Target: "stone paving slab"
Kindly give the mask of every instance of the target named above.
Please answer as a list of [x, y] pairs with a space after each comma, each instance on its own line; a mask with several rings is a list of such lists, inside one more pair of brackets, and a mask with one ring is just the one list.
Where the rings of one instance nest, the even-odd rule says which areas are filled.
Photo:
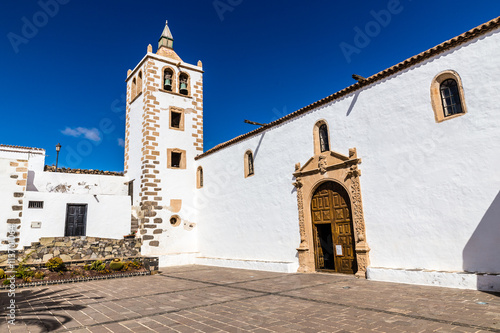
[[[348, 275], [332, 274], [288, 274], [203, 266], [165, 267], [159, 275], [19, 289], [16, 294], [16, 325], [8, 325], [4, 317], [0, 322], [0, 332], [230, 332], [500, 332], [500, 294], [435, 287], [419, 286], [369, 281]], [[0, 303], [3, 317], [9, 300], [6, 292], [0, 292]]]

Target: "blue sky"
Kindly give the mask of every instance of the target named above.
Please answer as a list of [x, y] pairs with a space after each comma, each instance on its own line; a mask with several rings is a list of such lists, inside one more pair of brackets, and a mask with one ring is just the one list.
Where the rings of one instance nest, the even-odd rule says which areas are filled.
[[127, 70], [134, 67], [146, 53], [147, 44], [152, 44], [155, 52], [166, 18], [173, 34], [175, 50], [184, 61], [194, 64], [201, 59], [204, 67], [204, 150], [255, 128], [243, 123], [244, 119], [267, 123], [346, 87], [355, 82], [350, 75], [354, 73], [367, 77], [500, 15], [499, 0], [479, 1], [444, 0], [436, 1], [397, 0], [383, 1], [338, 1], [314, 0], [309, 2], [288, 0], [128, 1], [61, 0], [17, 1], [10, 0], [0, 3], [0, 49], [3, 77], [0, 83], [0, 106], [1, 118], [0, 143], [45, 148], [47, 152], [46, 164], [55, 164], [55, 145], [59, 142], [63, 145], [58, 165], [66, 167], [123, 171], [124, 107], [125, 80]]

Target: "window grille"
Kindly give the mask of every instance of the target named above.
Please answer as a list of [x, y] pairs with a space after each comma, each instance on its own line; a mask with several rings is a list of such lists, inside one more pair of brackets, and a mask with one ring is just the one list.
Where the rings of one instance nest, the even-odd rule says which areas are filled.
[[445, 118], [446, 117], [463, 112], [462, 109], [457, 83], [454, 79], [447, 79], [441, 83], [440, 88], [441, 97], [444, 114]]
[[320, 150], [320, 152], [330, 151], [329, 145], [327, 124], [322, 124], [319, 129]]
[[43, 201], [29, 201], [28, 206], [28, 208], [43, 209], [44, 203]]

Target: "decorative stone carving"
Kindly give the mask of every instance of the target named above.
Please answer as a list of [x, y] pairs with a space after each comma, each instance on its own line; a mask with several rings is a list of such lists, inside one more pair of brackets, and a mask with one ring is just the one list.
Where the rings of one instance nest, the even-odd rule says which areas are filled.
[[349, 149], [349, 157], [335, 152], [326, 152], [321, 155], [316, 155], [307, 161], [302, 168], [299, 163], [295, 165], [295, 171], [294, 175], [296, 180], [293, 184], [297, 191], [297, 199], [299, 220], [300, 244], [298, 248], [299, 266], [298, 272], [310, 272], [315, 270], [314, 251], [310, 250], [309, 245], [313, 243], [313, 229], [310, 202], [307, 202], [319, 185], [326, 181], [333, 181], [339, 183], [347, 190], [351, 203], [352, 219], [355, 243], [355, 250], [358, 269], [356, 275], [358, 277], [365, 277], [367, 268], [369, 265], [369, 254], [370, 249], [366, 243], [365, 226], [363, 214], [362, 201], [359, 176], [361, 176], [361, 171], [358, 167], [362, 160], [357, 157], [357, 152], [355, 148]]
[[318, 167], [321, 173], [322, 174], [326, 173], [327, 162], [326, 157], [327, 156], [321, 155], [319, 156]]

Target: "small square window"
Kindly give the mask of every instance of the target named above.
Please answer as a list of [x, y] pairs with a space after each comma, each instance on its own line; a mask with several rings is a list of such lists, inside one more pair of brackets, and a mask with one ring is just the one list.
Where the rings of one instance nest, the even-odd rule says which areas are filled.
[[28, 204], [28, 208], [41, 209], [43, 209], [44, 205], [44, 202], [42, 201], [29, 201]]
[[176, 148], [168, 148], [167, 151], [167, 155], [168, 159], [167, 164], [167, 168], [174, 169], [186, 169], [186, 152], [187, 151]]
[[171, 113], [170, 122], [170, 126], [173, 128], [180, 128], [181, 121], [182, 115], [183, 114], [178, 112], [172, 111]]
[[177, 130], [184, 131], [184, 109], [172, 106], [170, 106], [169, 119], [169, 128], [172, 129]]
[[181, 159], [182, 157], [182, 153], [174, 152], [172, 152], [171, 157], [171, 167], [176, 168], [180, 168]]

